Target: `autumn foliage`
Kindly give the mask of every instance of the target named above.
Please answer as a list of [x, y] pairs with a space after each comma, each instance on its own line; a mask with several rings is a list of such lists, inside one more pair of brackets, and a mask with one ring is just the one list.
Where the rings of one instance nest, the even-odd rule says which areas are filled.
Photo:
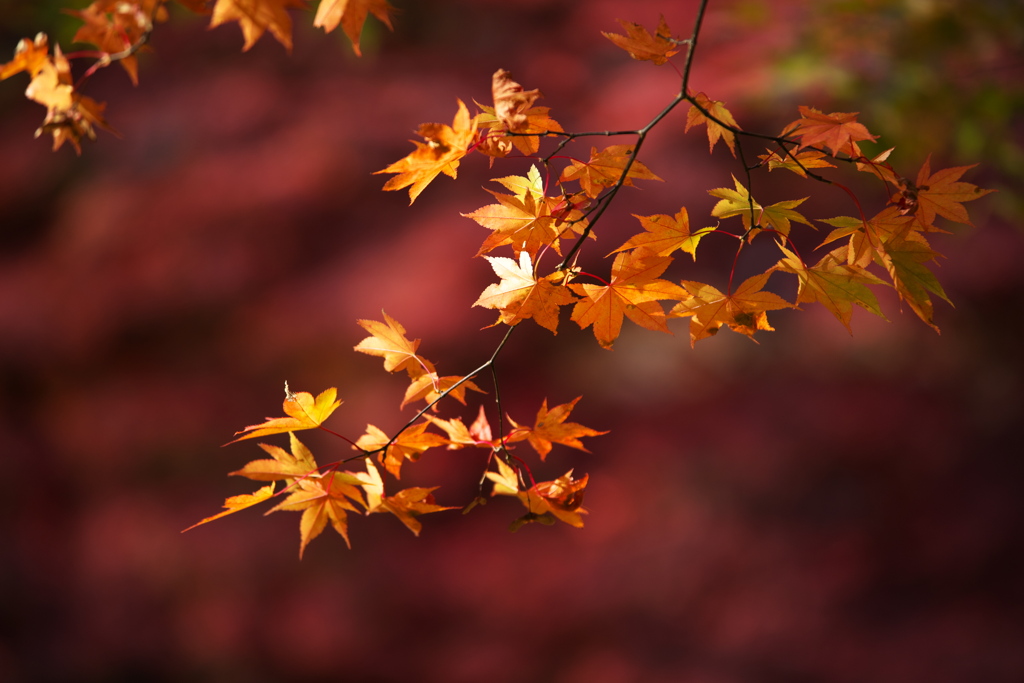
[[[271, 511], [300, 511], [300, 552], [330, 525], [347, 541], [350, 516], [389, 513], [418, 535], [423, 514], [457, 509], [467, 512], [495, 496], [517, 498], [523, 510], [511, 528], [532, 522], [584, 525], [587, 477], [570, 470], [548, 481], [535, 481], [528, 458], [544, 460], [556, 445], [587, 451], [583, 439], [606, 433], [570, 420], [581, 397], [561, 402], [538, 395], [536, 416], [506, 415], [493, 365], [519, 324], [529, 320], [556, 335], [563, 318], [590, 332], [601, 348], [612, 349], [626, 321], [650, 331], [668, 333], [672, 319], [686, 319], [691, 346], [727, 328], [752, 339], [772, 329], [769, 312], [819, 303], [849, 330], [854, 305], [884, 317], [875, 292], [889, 288], [926, 324], [934, 328], [934, 298], [949, 300], [933, 272], [931, 234], [944, 231], [938, 219], [971, 225], [964, 204], [990, 193], [961, 179], [971, 166], [932, 170], [929, 157], [905, 176], [892, 148], [866, 154], [861, 147], [879, 139], [853, 112], [826, 112], [804, 105], [778, 133], [748, 132], [713, 94], [690, 91], [689, 78], [701, 31], [705, 1], [688, 36], [660, 21], [652, 28], [626, 21], [605, 36], [632, 58], [677, 71], [680, 86], [657, 115], [634, 131], [566, 132], [536, 89], [527, 90], [502, 68], [493, 73], [491, 102], [469, 105], [454, 95], [451, 123], [421, 123], [408, 155], [375, 172], [389, 176], [382, 189], [407, 192], [411, 205], [441, 174], [456, 180], [462, 158], [476, 154], [488, 157], [492, 169], [505, 157], [529, 158], [532, 164], [525, 175], [495, 175], [485, 204], [461, 214], [486, 230], [478, 252], [495, 276], [472, 304], [494, 311], [494, 325], [507, 330], [486, 361], [471, 371], [443, 375], [399, 321], [382, 312], [380, 320], [358, 320], [367, 335], [353, 350], [382, 359], [384, 369], [406, 382], [400, 408], [417, 407], [402, 428], [390, 434], [369, 423], [360, 435], [329, 422], [342, 405], [335, 387], [314, 394], [285, 387], [282, 415], [240, 429], [231, 442], [288, 434], [288, 448], [259, 442], [264, 455], [232, 473], [262, 483], [254, 493], [228, 497], [223, 510], [195, 526], [271, 500]], [[55, 150], [67, 142], [80, 154], [82, 139], [96, 139], [95, 128], [109, 129], [104, 106], [81, 92], [92, 72], [117, 62], [135, 83], [139, 78], [136, 56], [167, 13], [170, 2], [98, 0], [73, 14], [84, 22], [74, 39], [96, 49], [68, 54], [43, 35], [21, 41], [12, 60], [0, 67], [0, 80], [26, 72], [30, 80], [25, 95], [47, 109], [39, 134], [50, 133]], [[648, 133], [669, 116], [685, 117], [685, 131], [706, 132], [710, 153], [721, 143], [736, 161], [732, 187], [706, 188], [716, 202], [708, 217], [692, 217], [686, 207], [664, 205], [636, 218], [632, 234], [598, 236], [595, 227], [623, 189], [662, 179], [641, 160]], [[437, 501], [434, 487], [400, 487], [403, 468], [440, 451], [471, 448], [488, 454], [475, 498], [449, 506]], [[292, 44], [291, 8], [304, 8], [299, 0], [178, 0], [178, 6], [210, 16], [210, 26], [237, 22], [247, 50], [267, 31], [289, 50]], [[358, 55], [361, 28], [370, 14], [390, 28], [394, 9], [384, 0], [320, 0], [312, 24], [329, 32], [341, 26]], [[714, 283], [693, 280], [687, 268], [711, 239], [734, 246], [731, 267]], [[311, 429], [325, 430], [348, 444], [343, 456], [321, 463], [295, 434]], [[806, 216], [800, 208], [810, 195], [830, 187], [849, 200], [832, 215]], [[887, 203], [871, 207], [846, 186], [853, 174], [865, 174], [886, 190]], [[736, 277], [738, 263], [754, 244], [772, 249], [774, 263], [749, 277]], [[761, 173], [792, 173], [793, 195], [768, 199], [758, 184]], [[796, 231], [824, 229], [818, 249], [811, 254], [792, 237]], [[468, 402], [485, 394], [495, 401], [495, 412]], [[72, 60], [90, 63], [75, 81]]]

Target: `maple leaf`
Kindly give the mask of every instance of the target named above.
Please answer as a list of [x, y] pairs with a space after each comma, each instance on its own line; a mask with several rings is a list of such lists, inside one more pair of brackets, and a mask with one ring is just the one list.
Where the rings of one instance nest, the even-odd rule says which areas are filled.
[[520, 489], [518, 474], [503, 459], [496, 458], [498, 472], [488, 471], [485, 476], [493, 483], [492, 495], [507, 495], [517, 497], [528, 510], [528, 514], [513, 523], [509, 530], [515, 531], [523, 524], [532, 521], [544, 521], [544, 517], [553, 517], [575, 527], [583, 527], [582, 515], [588, 513], [582, 506], [588, 475], [577, 480], [572, 478], [572, 470], [553, 481], [540, 482], [525, 490]]
[[292, 23], [287, 8], [303, 8], [305, 4], [303, 0], [216, 0], [211, 16], [210, 29], [231, 21], [238, 21], [244, 37], [243, 51], [249, 50], [267, 29], [290, 53], [292, 46]]
[[373, 425], [367, 425], [366, 433], [356, 441], [355, 448], [368, 452], [382, 451], [387, 445], [386, 451], [381, 453], [379, 457], [385, 467], [396, 479], [400, 478], [400, 471], [404, 460], [417, 461], [424, 451], [430, 448], [448, 445], [448, 441], [441, 435], [424, 431], [432, 422], [426, 421], [407, 428], [393, 441], [381, 430]]
[[[716, 121], [709, 118], [695, 105], [691, 105], [687, 115], [687, 121], [684, 132], [688, 132], [691, 127], [707, 123], [707, 133], [709, 140], [709, 151], [713, 151], [715, 145], [719, 139], [724, 140], [735, 159], [736, 154], [735, 143], [735, 135], [732, 130], [724, 127]], [[702, 91], [693, 97], [701, 107], [717, 120], [734, 128], [739, 129], [738, 125], [731, 114], [721, 101], [710, 100]]]
[[[80, 19], [83, 23], [74, 36], [72, 41], [94, 44], [102, 53], [115, 54], [128, 50], [134, 44], [140, 41], [147, 32], [151, 30], [154, 18], [161, 20], [166, 19], [166, 8], [154, 0], [144, 3], [126, 3], [120, 0], [97, 0], [83, 10], [65, 10], [65, 12]], [[122, 57], [118, 60], [131, 79], [134, 85], [138, 85], [138, 59], [133, 53]], [[145, 45], [136, 49], [145, 49]]]
[[230, 443], [271, 434], [316, 428], [320, 426], [325, 419], [331, 415], [342, 402], [336, 399], [337, 389], [332, 387], [320, 393], [315, 399], [311, 394], [306, 392], [292, 393], [286, 383], [285, 388], [286, 398], [283, 403], [283, 410], [289, 417], [267, 418], [265, 422], [248, 426], [236, 433], [237, 438], [229, 442]]
[[80, 140], [84, 137], [94, 141], [96, 136], [94, 126], [113, 131], [103, 118], [104, 105], [75, 91], [68, 61], [62, 54], [59, 45], [55, 45], [52, 59], [49, 53], [49, 45], [47, 35], [40, 33], [33, 42], [23, 38], [17, 45], [13, 60], [0, 67], [0, 81], [26, 70], [32, 78], [25, 92], [25, 97], [47, 107], [47, 113], [42, 126], [35, 132], [36, 138], [45, 132], [53, 135], [53, 150], [59, 149], [65, 141], [70, 142], [77, 154], [81, 154]]
[[105, 105], [75, 91], [72, 81], [70, 66], [60, 49], [59, 45], [55, 45], [52, 60], [45, 61], [33, 78], [25, 92], [26, 97], [47, 107], [47, 113], [42, 125], [35, 133], [36, 137], [45, 132], [51, 133], [53, 137], [53, 151], [59, 149], [65, 141], [71, 142], [77, 154], [81, 153], [80, 140], [84, 137], [95, 141], [94, 125], [114, 132], [102, 116]]
[[704, 235], [714, 231], [715, 227], [705, 227], [691, 234], [686, 207], [682, 207], [675, 217], [664, 214], [641, 216], [634, 214], [646, 231], [635, 235], [611, 253], [637, 248], [647, 248], [659, 256], [668, 256], [678, 249], [688, 253], [695, 258], [695, 251], [700, 240]]
[[432, 493], [438, 487], [414, 487], [401, 490], [391, 496], [384, 497], [379, 507], [370, 512], [389, 512], [394, 515], [418, 537], [422, 524], [415, 518], [421, 514], [453, 509], [457, 509], [453, 507], [437, 505]]
[[762, 291], [772, 271], [768, 271], [747, 279], [733, 293], [725, 294], [708, 284], [686, 281], [682, 283], [690, 298], [685, 298], [670, 311], [669, 317], [682, 317], [691, 316], [690, 327], [691, 347], [698, 340], [712, 336], [724, 325], [751, 338], [759, 330], [773, 331], [767, 320], [766, 311], [793, 307], [792, 304], [773, 293]]
[[16, 74], [27, 71], [31, 77], [35, 77], [43, 69], [45, 64], [50, 63], [48, 36], [39, 32], [34, 41], [26, 38], [20, 40], [16, 46], [13, 59], [0, 66], [0, 80], [4, 80]]
[[799, 148], [809, 147], [822, 144], [830, 149], [833, 156], [844, 153], [851, 157], [863, 156], [855, 142], [865, 140], [874, 141], [878, 136], [872, 135], [865, 126], [857, 121], [858, 112], [824, 114], [820, 111], [811, 107], [799, 106], [801, 118], [789, 124], [783, 133], [784, 137], [791, 135], [800, 138]]
[[[406, 338], [406, 329], [382, 310], [386, 322], [359, 320], [358, 324], [372, 334], [353, 348], [357, 351], [384, 358], [384, 366], [387, 371], [406, 370], [412, 380], [406, 392], [400, 408], [413, 401], [422, 399], [430, 403], [459, 382], [464, 377], [456, 376], [439, 377], [434, 364], [416, 353], [421, 340], [410, 340]], [[447, 394], [465, 405], [465, 392], [469, 389], [484, 393], [475, 383], [466, 380]]]
[[578, 397], [571, 402], [559, 405], [549, 410], [545, 398], [536, 417], [533, 428], [522, 426], [509, 419], [516, 431], [514, 441], [527, 440], [543, 461], [552, 448], [554, 442], [587, 452], [589, 452], [578, 438], [607, 434], [607, 431], [598, 431], [580, 424], [565, 421], [581, 397]]
[[417, 354], [420, 339], [410, 340], [406, 338], [406, 329], [382, 310], [386, 322], [362, 320], [356, 322], [372, 335], [364, 339], [355, 346], [354, 350], [370, 355], [382, 357], [384, 361], [384, 367], [386, 371], [406, 370], [412, 375], [418, 376], [424, 372], [429, 373], [434, 371], [432, 364]]
[[884, 253], [876, 255], [876, 259], [886, 268], [901, 299], [907, 302], [920, 319], [939, 333], [939, 328], [933, 323], [933, 306], [928, 292], [930, 292], [951, 303], [934, 275], [924, 264], [937, 256], [924, 238], [917, 231], [911, 231], [885, 241]]
[[[930, 154], [920, 170], [913, 188], [916, 201], [916, 216], [923, 225], [933, 225], [936, 214], [958, 223], [972, 225], [962, 202], [975, 200], [994, 191], [981, 189], [970, 183], [958, 182], [963, 173], [978, 165], [977, 164], [946, 169], [930, 173]], [[896, 203], [899, 195], [895, 195], [892, 202]]]
[[551, 214], [550, 205], [543, 193], [543, 181], [536, 166], [532, 166], [526, 177], [516, 176], [494, 179], [505, 186], [515, 194], [509, 195], [487, 190], [498, 200], [498, 204], [490, 204], [470, 213], [462, 215], [493, 231], [483, 243], [476, 255], [480, 256], [500, 246], [511, 245], [516, 254], [526, 251], [535, 256], [543, 247], [550, 245], [560, 254], [558, 240], [561, 235], [556, 228], [556, 219]]
[[527, 123], [528, 118], [525, 112], [533, 107], [536, 100], [542, 96], [538, 89], [527, 91], [518, 83], [512, 79], [511, 73], [503, 69], [499, 69], [492, 76], [492, 93], [494, 104], [494, 115], [507, 131], [520, 132]]
[[325, 33], [333, 31], [339, 24], [352, 43], [353, 50], [357, 56], [361, 56], [359, 39], [368, 14], [372, 13], [375, 17], [393, 31], [390, 16], [396, 9], [385, 0], [321, 0], [314, 19], [313, 26], [324, 29]]
[[885, 244], [894, 238], [904, 235], [913, 230], [914, 217], [903, 215], [896, 206], [889, 206], [867, 221], [857, 218], [845, 216], [821, 220], [835, 228], [822, 244], [850, 235], [847, 254], [847, 263], [864, 268], [877, 258], [885, 258], [886, 249]]
[[789, 235], [792, 221], [812, 225], [808, 220], [794, 209], [808, 198], [782, 201], [766, 207], [753, 200], [746, 188], [733, 176], [736, 189], [718, 188], [708, 191], [710, 195], [721, 199], [713, 208], [711, 214], [719, 219], [740, 215], [745, 229], [750, 230], [752, 226], [771, 228], [785, 236]]
[[[470, 446], [492, 450], [496, 445], [491, 440], [489, 424], [485, 434], [478, 428], [475, 434], [460, 418], [442, 419], [426, 414], [427, 419], [446, 432], [448, 441], [447, 450], [457, 450]], [[478, 420], [483, 416], [483, 409], [481, 405]]]
[[[416, 400], [423, 400], [430, 404], [438, 399], [443, 392], [448, 391], [447, 395], [465, 405], [465, 395], [467, 390], [472, 390], [481, 393], [487, 393], [473, 382], [469, 380], [463, 382], [453, 389], [451, 388], [465, 378], [458, 376], [450, 376], [438, 377], [435, 371], [414, 376], [403, 398], [400, 408]], [[432, 408], [437, 411], [437, 404]]]
[[412, 141], [417, 148], [404, 158], [375, 173], [393, 173], [398, 174], [387, 181], [383, 187], [385, 191], [399, 190], [409, 186], [410, 205], [429, 183], [441, 173], [456, 179], [460, 159], [467, 153], [477, 134], [478, 121], [476, 117], [471, 118], [464, 103], [458, 99], [459, 107], [451, 126], [438, 123], [425, 123], [418, 128], [417, 134], [424, 138], [425, 142]]
[[[598, 152], [596, 147], [592, 147], [590, 160], [586, 163], [573, 159], [570, 165], [564, 169], [559, 182], [578, 180], [583, 191], [591, 198], [596, 198], [604, 187], [610, 187], [620, 183], [632, 186], [632, 178], [662, 180], [641, 163], [633, 157], [635, 145], [612, 145]], [[628, 164], [630, 169], [622, 176]]]
[[392, 513], [417, 536], [422, 528], [416, 516], [422, 514], [456, 508], [436, 505], [431, 492], [438, 487], [429, 488], [415, 487], [402, 490], [392, 496], [384, 496], [383, 481], [375, 465], [368, 457], [365, 461], [367, 473], [352, 473], [358, 478], [367, 498], [367, 513]]
[[[557, 334], [559, 307], [576, 302], [576, 298], [563, 285], [557, 284], [549, 278], [536, 278], [529, 253], [522, 251], [518, 264], [511, 258], [485, 256], [501, 281], [488, 286], [473, 305], [499, 310], [499, 322], [513, 326], [525, 319], [532, 318], [543, 327]], [[556, 272], [556, 277], [560, 280], [561, 276]]]
[[361, 480], [351, 473], [334, 470], [318, 478], [305, 478], [297, 480], [287, 498], [266, 513], [268, 514], [281, 510], [303, 512], [300, 522], [300, 560], [306, 546], [324, 530], [328, 522], [344, 539], [350, 549], [351, 545], [347, 530], [347, 511], [360, 512], [349, 500], [354, 500], [365, 506], [360, 490]]
[[73, 109], [76, 96], [70, 74], [70, 66], [62, 54], [59, 45], [55, 47], [53, 60], [44, 62], [39, 70], [34, 76], [25, 92], [26, 97], [48, 108], [48, 118], [62, 116]]
[[549, 107], [534, 107], [535, 101], [542, 96], [539, 90], [525, 91], [520, 84], [514, 81], [508, 71], [500, 69], [492, 75], [492, 92], [494, 107], [477, 104], [482, 111], [478, 117], [479, 127], [491, 131], [481, 142], [478, 148], [481, 152], [492, 157], [505, 157], [514, 147], [527, 157], [536, 154], [539, 149], [540, 136], [563, 131], [561, 125], [549, 116]]
[[228, 474], [246, 477], [253, 480], [264, 481], [289, 480], [309, 476], [319, 476], [318, 467], [313, 455], [305, 445], [300, 442], [293, 432], [289, 432], [291, 453], [277, 446], [262, 443], [256, 444], [273, 458], [250, 461], [241, 469]]
[[635, 249], [628, 252], [620, 252], [611, 266], [611, 281], [607, 285], [575, 284], [568, 285], [584, 299], [576, 303], [571, 318], [583, 329], [593, 324], [594, 335], [601, 346], [609, 350], [619, 334], [624, 316], [646, 329], [669, 332], [665, 322], [665, 313], [658, 300], [681, 299], [688, 295], [677, 284], [658, 278], [672, 261], [672, 257], [662, 257], [645, 249]]
[[627, 51], [633, 59], [643, 61], [651, 61], [657, 65], [663, 64], [671, 57], [679, 52], [678, 46], [682, 42], [671, 38], [671, 31], [662, 15], [655, 33], [653, 37], [648, 30], [639, 24], [621, 20], [616, 20], [626, 30], [627, 35], [602, 32], [602, 34], [617, 46]]
[[183, 530], [183, 532], [250, 507], [254, 506], [267, 500], [274, 495], [275, 483], [271, 483], [259, 489], [251, 494], [244, 494], [228, 497], [225, 501], [223, 506], [225, 510], [219, 513], [206, 518]]
[[874, 157], [870, 159], [862, 157], [857, 161], [855, 165], [858, 171], [870, 173], [882, 180], [894, 184], [898, 184], [898, 178], [891, 166], [886, 161], [895, 148], [890, 148], [879, 153]]
[[818, 150], [810, 149], [794, 153], [786, 153], [784, 157], [775, 151], [771, 150], [767, 154], [758, 156], [768, 164], [769, 171], [781, 168], [789, 170], [806, 179], [808, 169], [819, 168], [833, 168], [837, 167], [826, 160], [826, 154]]
[[446, 432], [448, 441], [447, 450], [457, 450], [470, 446], [492, 450], [496, 449], [500, 442], [493, 438], [492, 430], [487, 419], [483, 405], [478, 409], [478, 416], [468, 428], [460, 418], [442, 419], [427, 415], [425, 417]]
[[846, 256], [845, 249], [841, 248], [827, 254], [814, 266], [806, 267], [797, 255], [783, 246], [779, 245], [785, 256], [778, 264], [779, 270], [797, 275], [799, 284], [796, 304], [820, 302], [852, 333], [850, 325], [852, 305], [856, 304], [881, 317], [885, 318], [873, 293], [867, 288], [866, 284], [882, 285], [884, 282], [863, 268], [845, 263]]

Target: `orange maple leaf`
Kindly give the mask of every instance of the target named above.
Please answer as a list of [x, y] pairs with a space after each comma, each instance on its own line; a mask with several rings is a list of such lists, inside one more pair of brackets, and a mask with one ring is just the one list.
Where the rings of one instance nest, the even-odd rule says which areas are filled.
[[398, 174], [386, 182], [382, 189], [389, 191], [410, 187], [410, 205], [429, 183], [441, 173], [456, 179], [460, 159], [467, 153], [477, 134], [478, 117], [470, 117], [465, 104], [458, 99], [459, 107], [451, 126], [438, 123], [425, 123], [418, 128], [417, 134], [424, 138], [425, 142], [412, 141], [417, 148], [404, 158], [375, 173], [393, 173]]
[[468, 428], [460, 418], [442, 419], [427, 415], [426, 418], [446, 432], [448, 440], [447, 450], [457, 450], [469, 446], [494, 450], [498, 445], [498, 440], [494, 439], [491, 428], [485, 414], [484, 408], [481, 404], [476, 419]]
[[[400, 408], [413, 401], [422, 399], [430, 403], [464, 378], [457, 376], [439, 377], [434, 364], [416, 353], [421, 340], [407, 340], [405, 328], [382, 310], [386, 322], [359, 320], [358, 323], [372, 335], [362, 340], [354, 349], [367, 354], [383, 357], [385, 369], [390, 372], [403, 369], [407, 371], [411, 381]], [[450, 391], [448, 395], [465, 405], [465, 392], [469, 389], [484, 393], [474, 382], [466, 381]]]
[[857, 121], [858, 112], [824, 114], [820, 111], [811, 107], [799, 106], [801, 118], [789, 124], [782, 134], [786, 136], [792, 135], [800, 138], [799, 148], [809, 147], [822, 144], [829, 148], [834, 156], [843, 152], [853, 158], [863, 156], [855, 142], [866, 140], [872, 141], [879, 137], [871, 134], [865, 126]]
[[[101, 51], [110, 55], [125, 51], [142, 38], [151, 29], [154, 20], [164, 21], [167, 16], [167, 11], [163, 4], [152, 0], [142, 3], [126, 3], [120, 0], [95, 0], [92, 4], [81, 10], [65, 10], [65, 12], [82, 20], [83, 24], [73, 37], [73, 41], [93, 44]], [[138, 61], [136, 55], [132, 54], [118, 60], [134, 84], [138, 85]], [[142, 45], [139, 50], [146, 48]]]
[[292, 24], [287, 8], [301, 8], [305, 6], [304, 0], [216, 0], [211, 16], [210, 29], [231, 21], [238, 21], [244, 37], [243, 51], [249, 50], [267, 29], [290, 53], [292, 47]]
[[571, 402], [559, 405], [548, 410], [546, 398], [536, 416], [534, 427], [521, 426], [509, 418], [515, 430], [509, 437], [510, 442], [527, 440], [543, 461], [551, 450], [554, 442], [587, 452], [589, 452], [578, 438], [607, 434], [607, 431], [598, 431], [580, 424], [565, 421], [581, 397], [578, 397]]
[[[709, 141], [709, 151], [713, 151], [715, 144], [722, 138], [726, 143], [734, 157], [736, 156], [735, 141], [735, 135], [732, 130], [724, 127], [714, 120], [710, 119], [697, 106], [691, 105], [687, 115], [687, 121], [684, 132], [688, 132], [689, 128], [707, 123], [707, 133]], [[700, 106], [719, 121], [738, 129], [739, 127], [729, 110], [724, 107], [724, 102], [711, 100], [702, 92], [696, 94], [694, 98]]]
[[[511, 245], [517, 255], [524, 250], [535, 256], [543, 247], [550, 245], [559, 253], [560, 230], [556, 229], [556, 218], [551, 215], [551, 204], [544, 195], [543, 180], [536, 166], [531, 166], [527, 176], [513, 176], [493, 179], [515, 193], [509, 195], [487, 190], [498, 200], [498, 204], [490, 204], [470, 213], [462, 215], [493, 231], [479, 248], [478, 257], [500, 246]], [[581, 225], [574, 225], [575, 229], [582, 231]]]
[[[563, 131], [561, 125], [549, 116], [549, 107], [535, 107], [534, 102], [543, 95], [537, 89], [526, 91], [513, 79], [508, 71], [500, 69], [492, 75], [492, 86], [493, 108], [478, 104], [483, 113], [478, 116], [480, 129], [491, 129], [478, 148], [483, 153], [493, 157], [504, 157], [514, 147], [527, 156], [535, 154], [539, 150], [540, 136]], [[516, 133], [509, 137], [505, 133]]]
[[414, 535], [418, 536], [422, 526], [416, 516], [423, 514], [447, 510], [456, 509], [455, 507], [437, 505], [432, 492], [439, 487], [412, 487], [398, 491], [395, 495], [383, 497], [379, 507], [369, 512], [388, 512], [395, 515]]
[[819, 220], [835, 227], [822, 244], [826, 244], [850, 235], [847, 254], [847, 263], [864, 268], [877, 258], [885, 258], [885, 243], [914, 230], [914, 216], [904, 215], [897, 206], [889, 206], [867, 221], [857, 218], [846, 216]]
[[322, 392], [314, 399], [310, 393], [304, 392], [292, 393], [285, 383], [286, 398], [283, 403], [283, 410], [289, 417], [268, 418], [262, 423], [248, 426], [236, 433], [237, 438], [229, 442], [230, 443], [266, 435], [316, 428], [320, 426], [325, 419], [331, 415], [342, 402], [336, 399], [337, 389], [332, 387]]
[[422, 528], [416, 516], [423, 514], [456, 508], [437, 505], [431, 493], [438, 487], [427, 488], [417, 487], [402, 490], [392, 496], [385, 496], [383, 482], [379, 472], [371, 460], [366, 458], [366, 473], [353, 473], [360, 481], [367, 498], [367, 513], [392, 513], [417, 536]]
[[819, 168], [835, 168], [835, 165], [826, 161], [826, 154], [820, 151], [811, 149], [801, 151], [797, 153], [788, 153], [782, 156], [777, 151], [771, 150], [766, 154], [759, 157], [768, 164], [769, 171], [781, 168], [789, 170], [806, 179], [808, 169]]
[[[633, 159], [634, 145], [612, 145], [598, 152], [596, 147], [592, 148], [590, 161], [584, 162], [573, 159], [570, 166], [566, 167], [560, 177], [560, 182], [578, 180], [583, 191], [591, 198], [596, 198], [603, 188], [614, 186], [621, 181], [623, 185], [632, 185], [632, 178], [662, 180], [639, 161]], [[623, 173], [628, 164], [630, 168], [623, 178]]]
[[39, 32], [34, 41], [26, 38], [20, 40], [16, 46], [13, 59], [0, 66], [0, 81], [23, 71], [27, 71], [31, 77], [35, 77], [50, 60], [48, 38], [45, 34]]
[[614, 341], [619, 335], [624, 316], [646, 329], [669, 332], [665, 322], [665, 313], [658, 300], [679, 299], [687, 296], [686, 291], [672, 282], [658, 278], [672, 261], [672, 257], [661, 257], [646, 249], [635, 249], [628, 252], [620, 252], [611, 267], [611, 281], [606, 285], [580, 284], [569, 284], [570, 288], [584, 298], [575, 304], [571, 317], [583, 329], [592, 325], [596, 339], [602, 347], [610, 349]]
[[[430, 404], [438, 399], [442, 393], [448, 391], [447, 395], [465, 405], [465, 395], [467, 390], [471, 390], [481, 393], [487, 393], [473, 382], [469, 380], [455, 386], [464, 377], [458, 376], [447, 376], [439, 377], [435, 371], [412, 376], [410, 384], [405, 393], [400, 408], [416, 400], [423, 400]], [[436, 412], [438, 408], [436, 404], [433, 408]]]
[[512, 467], [500, 458], [496, 458], [498, 472], [488, 471], [485, 476], [493, 483], [492, 495], [507, 495], [517, 497], [529, 512], [511, 525], [510, 530], [515, 531], [524, 524], [533, 521], [548, 521], [552, 518], [556, 518], [575, 527], [583, 527], [582, 515], [588, 512], [582, 506], [588, 475], [584, 475], [581, 479], [572, 479], [572, 469], [554, 481], [540, 482], [525, 490], [521, 489], [518, 475]]
[[766, 311], [794, 307], [792, 304], [773, 293], [762, 291], [772, 271], [768, 271], [747, 279], [733, 293], [725, 294], [707, 284], [688, 281], [682, 283], [688, 293], [688, 298], [684, 298], [669, 312], [669, 317], [680, 317], [691, 316], [690, 327], [691, 347], [698, 340], [712, 336], [724, 325], [753, 339], [754, 333], [759, 330], [773, 331], [767, 320]]
[[664, 214], [641, 216], [634, 214], [646, 231], [635, 235], [611, 253], [637, 248], [647, 248], [659, 256], [668, 256], [678, 249], [688, 253], [695, 258], [695, 251], [700, 240], [703, 236], [716, 229], [712, 227], [707, 227], [691, 233], [686, 207], [682, 207], [675, 217]]
[[[559, 307], [573, 303], [577, 300], [565, 286], [555, 283], [549, 278], [536, 278], [529, 253], [522, 251], [518, 265], [512, 258], [485, 256], [501, 281], [488, 286], [473, 305], [499, 310], [499, 322], [513, 326], [525, 319], [532, 318], [543, 327], [557, 334]], [[561, 276], [556, 273], [557, 280], [561, 281]]]
[[651, 61], [657, 65], [663, 64], [671, 57], [679, 52], [679, 45], [682, 41], [671, 38], [671, 31], [662, 15], [655, 33], [653, 37], [648, 30], [639, 24], [621, 20], [616, 20], [626, 30], [627, 35], [602, 32], [603, 35], [619, 47], [627, 51], [633, 59], [643, 61]]
[[352, 43], [353, 50], [357, 56], [361, 56], [359, 39], [368, 14], [372, 13], [375, 17], [393, 31], [390, 16], [396, 9], [385, 0], [321, 0], [314, 19], [313, 26], [323, 28], [326, 33], [333, 31], [339, 24]]
[[[973, 165], [950, 168], [930, 173], [930, 154], [921, 168], [914, 184], [906, 183], [909, 187], [904, 189], [913, 191], [916, 208], [914, 212], [921, 223], [926, 226], [933, 225], [936, 214], [958, 223], [972, 225], [962, 202], [975, 200], [994, 191], [981, 189], [970, 183], [958, 182], [963, 173], [978, 165]], [[897, 194], [892, 199], [893, 203], [897, 203], [901, 195]]]
[[427, 449], [448, 445], [448, 441], [441, 435], [425, 431], [432, 422], [426, 421], [407, 428], [392, 442], [389, 436], [376, 426], [367, 424], [366, 433], [357, 440], [354, 447], [370, 453], [381, 451], [387, 446], [386, 451], [380, 453], [379, 459], [385, 467], [396, 479], [400, 478], [400, 471], [404, 460], [416, 461]]

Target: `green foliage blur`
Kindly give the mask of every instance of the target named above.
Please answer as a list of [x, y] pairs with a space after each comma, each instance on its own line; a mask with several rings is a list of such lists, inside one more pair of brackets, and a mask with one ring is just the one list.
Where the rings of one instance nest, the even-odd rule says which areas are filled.
[[[1024, 4], [1011, 0], [824, 0], [790, 8], [798, 32], [796, 48], [777, 54], [771, 90], [777, 95], [807, 100], [806, 93], [829, 96], [836, 111], [861, 111], [860, 120], [886, 141], [898, 141], [900, 159], [922, 159], [931, 152], [943, 164], [960, 165], [979, 163], [1007, 184], [992, 198], [994, 209], [1005, 216], [1018, 215], [1024, 206], [1024, 132], [1018, 112], [1024, 111], [1024, 10]], [[751, 21], [767, 20], [774, 3], [758, 0], [740, 3], [736, 9]]]

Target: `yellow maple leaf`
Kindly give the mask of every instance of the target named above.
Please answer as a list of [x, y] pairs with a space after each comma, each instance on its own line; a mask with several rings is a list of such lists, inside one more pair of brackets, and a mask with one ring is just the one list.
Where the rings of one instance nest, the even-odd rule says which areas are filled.
[[206, 518], [195, 524], [183, 530], [183, 532], [258, 504], [268, 499], [273, 496], [276, 483], [271, 483], [259, 489], [251, 494], [244, 494], [228, 497], [225, 501], [223, 506], [225, 510], [219, 513]]
[[320, 393], [315, 399], [311, 394], [306, 392], [292, 393], [285, 383], [286, 398], [283, 403], [283, 410], [289, 417], [267, 418], [265, 422], [248, 426], [236, 433], [236, 438], [229, 443], [271, 434], [316, 428], [343, 402], [336, 399], [337, 389], [332, 387]]
[[360, 512], [348, 499], [354, 500], [365, 506], [359, 487], [362, 483], [353, 473], [338, 471], [331, 471], [318, 478], [306, 478], [297, 480], [287, 498], [270, 510], [267, 514], [281, 510], [303, 512], [300, 522], [300, 560], [306, 546], [325, 529], [328, 522], [344, 538], [346, 545], [351, 546], [347, 531], [347, 511]]

